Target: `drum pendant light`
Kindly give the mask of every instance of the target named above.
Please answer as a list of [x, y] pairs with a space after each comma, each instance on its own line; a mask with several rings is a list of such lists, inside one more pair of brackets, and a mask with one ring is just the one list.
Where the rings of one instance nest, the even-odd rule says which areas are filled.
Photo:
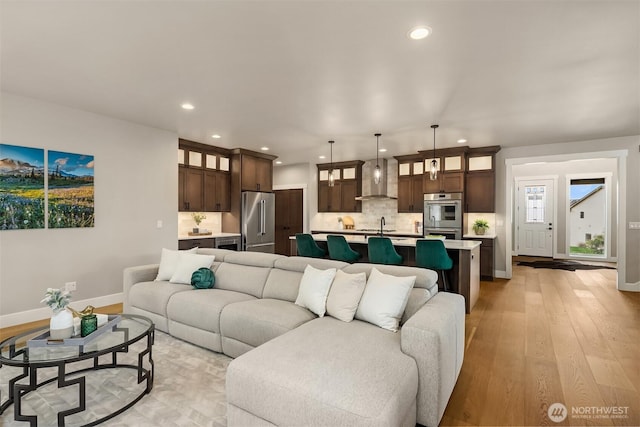
[[374, 182], [376, 185], [380, 183], [382, 176], [382, 171], [379, 165], [379, 137], [381, 136], [380, 132], [373, 135], [376, 136], [376, 164], [374, 172]]
[[333, 187], [335, 182], [334, 176], [333, 165], [332, 151], [333, 145], [335, 141], [331, 140], [327, 142], [330, 144], [330, 150], [331, 148], [330, 155], [330, 166], [328, 178], [328, 185], [329, 187]]
[[434, 135], [433, 140], [433, 158], [430, 164], [430, 168], [429, 173], [430, 180], [437, 180], [438, 168], [438, 164], [436, 158], [435, 149], [436, 151], [435, 145], [436, 147], [436, 136], [435, 138], [436, 129], [440, 126], [436, 124], [437, 125], [430, 125], [433, 130]]

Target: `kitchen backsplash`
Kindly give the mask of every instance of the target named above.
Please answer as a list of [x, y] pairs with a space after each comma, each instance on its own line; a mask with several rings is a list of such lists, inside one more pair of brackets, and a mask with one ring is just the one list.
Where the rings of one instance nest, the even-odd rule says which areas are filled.
[[496, 235], [496, 228], [495, 213], [465, 213], [463, 218], [464, 226], [463, 234], [473, 234], [473, 223], [478, 219], [483, 219], [487, 221], [489, 225], [489, 227], [485, 234], [492, 235]]
[[[221, 233], [221, 212], [201, 212], [207, 217], [201, 221], [199, 228], [202, 229], [206, 229], [214, 233]], [[193, 230], [196, 226], [195, 222], [192, 217], [192, 213], [188, 212], [178, 212], [178, 231], [179, 235], [186, 235]]]

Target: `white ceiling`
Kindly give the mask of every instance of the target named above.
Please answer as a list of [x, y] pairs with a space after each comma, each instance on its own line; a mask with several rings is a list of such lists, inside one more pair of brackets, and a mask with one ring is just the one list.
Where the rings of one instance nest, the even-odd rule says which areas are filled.
[[[631, 1], [233, 1], [4, 1], [0, 3], [1, 90], [177, 132], [180, 137], [226, 147], [241, 147], [258, 150], [265, 145], [286, 164], [306, 161], [319, 162], [318, 155], [330, 153], [326, 140], [335, 139], [334, 161], [375, 158], [375, 132], [381, 132], [380, 146], [389, 149], [385, 156], [411, 153], [433, 147], [431, 124], [438, 122], [437, 147], [455, 146], [458, 138], [466, 138], [469, 146], [543, 144], [640, 134], [640, 1]], [[406, 33], [416, 25], [430, 25], [434, 34], [422, 41], [409, 40]], [[195, 111], [185, 111], [179, 107], [185, 100], [195, 105]], [[216, 132], [222, 139], [210, 138]]]

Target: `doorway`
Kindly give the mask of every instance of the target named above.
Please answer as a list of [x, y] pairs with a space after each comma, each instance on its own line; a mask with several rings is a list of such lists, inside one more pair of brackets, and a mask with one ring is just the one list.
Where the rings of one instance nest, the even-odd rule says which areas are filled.
[[568, 221], [569, 241], [569, 256], [574, 257], [597, 258], [607, 258], [609, 255], [611, 219], [609, 210], [611, 204], [606, 176], [578, 176], [568, 175], [569, 195]]
[[275, 195], [275, 254], [290, 255], [290, 241], [289, 237], [294, 235], [303, 231], [303, 189], [288, 189], [284, 190], [278, 190], [274, 191]]
[[517, 245], [516, 252], [520, 255], [547, 257], [553, 257], [554, 239], [553, 225], [554, 225], [555, 190], [554, 179], [536, 179], [534, 180], [517, 180], [517, 226], [516, 230], [517, 238]]

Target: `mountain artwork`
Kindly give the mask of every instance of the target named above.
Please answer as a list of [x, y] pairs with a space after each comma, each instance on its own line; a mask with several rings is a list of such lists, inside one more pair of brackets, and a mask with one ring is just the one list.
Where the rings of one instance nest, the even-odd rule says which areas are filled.
[[47, 163], [48, 189], [48, 228], [67, 228], [94, 227], [94, 156], [49, 150]]
[[43, 149], [4, 144], [0, 144], [0, 230], [35, 229], [45, 228], [45, 174], [44, 153]]

